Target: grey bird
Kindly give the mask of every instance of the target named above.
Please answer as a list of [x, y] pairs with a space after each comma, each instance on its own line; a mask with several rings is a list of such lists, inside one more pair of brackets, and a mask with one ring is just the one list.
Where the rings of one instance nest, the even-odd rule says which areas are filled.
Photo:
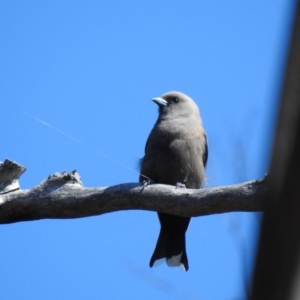
[[[148, 138], [145, 148], [145, 154], [141, 161], [140, 178], [140, 182], [145, 182], [145, 176], [155, 183], [159, 183], [180, 186], [184, 184], [186, 188], [195, 189], [201, 188], [205, 182], [205, 169], [208, 157], [208, 151], [206, 134], [203, 127], [198, 107], [194, 101], [188, 96], [180, 92], [173, 91], [164, 94], [160, 97], [151, 99], [159, 106], [159, 116]], [[158, 260], [165, 258], [168, 266], [178, 266], [187, 271], [189, 267], [185, 244], [185, 235], [190, 221], [190, 217], [183, 217], [157, 212], [161, 227], [160, 232], [155, 249], [149, 264], [151, 268]]]

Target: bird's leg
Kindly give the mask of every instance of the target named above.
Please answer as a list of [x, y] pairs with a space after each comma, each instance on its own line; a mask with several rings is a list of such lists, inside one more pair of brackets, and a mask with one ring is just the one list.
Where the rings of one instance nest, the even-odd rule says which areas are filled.
[[186, 188], [185, 184], [183, 183], [177, 182], [176, 184], [176, 188]]
[[188, 177], [188, 174], [187, 174], [183, 181], [183, 183], [179, 182], [176, 183], [176, 188], [186, 188], [186, 185], [185, 185], [187, 181]]
[[155, 182], [149, 178], [144, 180], [143, 179], [140, 191], [141, 193], [144, 189], [144, 188], [153, 183]]
[[144, 188], [149, 185], [154, 183], [154, 181], [148, 178], [148, 179], [143, 180], [142, 184], [143, 188]]

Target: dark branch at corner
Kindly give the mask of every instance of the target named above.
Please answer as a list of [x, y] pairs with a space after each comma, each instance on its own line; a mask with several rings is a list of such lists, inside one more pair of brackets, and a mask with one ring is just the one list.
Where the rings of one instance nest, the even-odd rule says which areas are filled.
[[[79, 174], [74, 171], [70, 173], [63, 172], [52, 175], [35, 187], [29, 190], [14, 190], [10, 192], [0, 193], [0, 224], [42, 219], [58, 219], [87, 217], [122, 210], [130, 210], [134, 209], [165, 212], [171, 214], [194, 217], [212, 214], [239, 211], [249, 212], [263, 210], [263, 205], [266, 189], [265, 179], [252, 181], [236, 185], [196, 190], [177, 188], [173, 186], [158, 184], [153, 184], [145, 187], [138, 183], [127, 183], [109, 187], [97, 188], [83, 188]], [[16, 178], [10, 175], [10, 171], [6, 170], [7, 177], [0, 175], [0, 179], [8, 182], [8, 178]], [[25, 171], [24, 166], [22, 170], [19, 176]]]

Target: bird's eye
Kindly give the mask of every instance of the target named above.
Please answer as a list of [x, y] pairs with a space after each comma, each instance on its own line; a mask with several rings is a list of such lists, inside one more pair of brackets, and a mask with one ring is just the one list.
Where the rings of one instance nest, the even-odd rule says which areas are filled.
[[180, 102], [179, 101], [179, 99], [177, 98], [173, 98], [173, 102], [176, 103]]

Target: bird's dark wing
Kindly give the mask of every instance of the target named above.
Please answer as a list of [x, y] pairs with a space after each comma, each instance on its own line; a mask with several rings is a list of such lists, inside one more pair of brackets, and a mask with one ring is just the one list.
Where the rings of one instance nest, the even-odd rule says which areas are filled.
[[147, 148], [149, 144], [150, 136], [149, 134], [147, 141], [146, 140], [145, 151], [144, 149], [145, 154], [144, 157], [139, 160], [139, 165], [140, 171], [139, 182], [144, 182], [146, 179], [146, 181], [150, 179], [151, 181], [153, 175], [151, 171], [153, 168], [153, 159], [146, 158]]
[[144, 150], [145, 154], [146, 152], [149, 140], [150, 135], [149, 135], [146, 142]]
[[206, 167], [207, 162], [208, 158], [208, 144], [207, 137], [208, 136], [204, 135], [205, 141], [205, 145], [204, 145], [205, 147], [204, 152], [202, 158], [204, 167]]

